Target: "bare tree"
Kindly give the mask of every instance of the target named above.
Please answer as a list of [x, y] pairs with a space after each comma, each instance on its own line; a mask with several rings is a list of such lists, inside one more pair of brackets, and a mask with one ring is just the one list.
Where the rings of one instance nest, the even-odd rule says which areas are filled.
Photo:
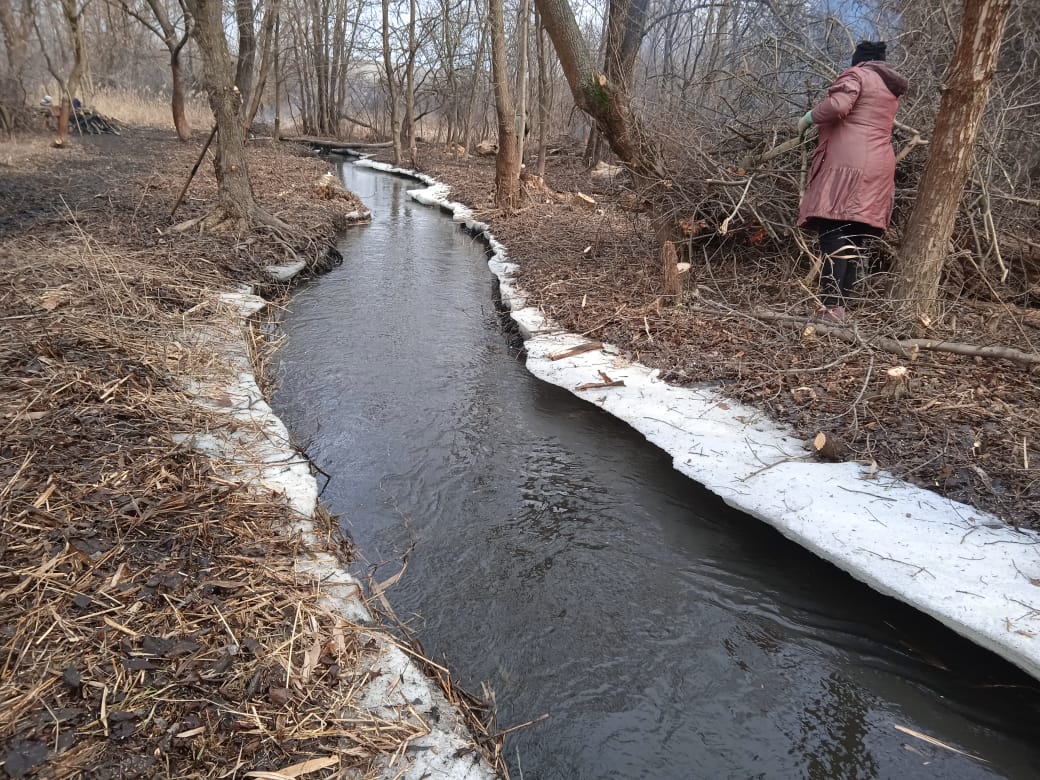
[[3, 35], [10, 76], [20, 82], [29, 56], [29, 42], [35, 17], [34, 9], [30, 0], [23, 0], [20, 7], [17, 11], [11, 0], [0, 0], [0, 31]]
[[201, 54], [205, 85], [216, 122], [218, 147], [214, 159], [214, 169], [218, 187], [216, 207], [201, 222], [208, 227], [228, 227], [238, 229], [250, 229], [258, 225], [287, 230], [286, 225], [260, 208], [255, 199], [249, 174], [246, 150], [242, 94], [234, 82], [235, 69], [232, 63], [223, 21], [223, 10], [220, 0], [186, 0], [187, 7], [195, 21], [193, 33]]
[[256, 38], [255, 25], [256, 11], [252, 0], [234, 0], [234, 8], [238, 38], [238, 43], [235, 72], [235, 85], [241, 97], [243, 111], [248, 104], [252, 95], [254, 79], [254, 69], [256, 53]]
[[277, 46], [275, 31], [281, 8], [281, 0], [269, 0], [264, 10], [264, 14], [261, 26], [261, 36], [259, 44], [260, 58], [260, 63], [255, 76], [255, 82], [250, 96], [243, 92], [245, 113], [244, 118], [244, 124], [247, 129], [252, 125], [261, 104]]
[[892, 293], [904, 312], [929, 324], [935, 313], [940, 279], [955, 220], [972, 164], [972, 156], [990, 86], [998, 61], [1002, 36], [1011, 9], [1011, 0], [966, 0], [960, 38], [950, 65], [931, 141], [931, 152], [919, 185], [917, 199], [904, 233], [905, 237], [898, 256]]
[[67, 142], [70, 116], [72, 112], [72, 98], [78, 95], [86, 66], [86, 47], [82, 19], [86, 3], [81, 6], [77, 0], [61, 0], [61, 8], [67, 26], [73, 57], [71, 69], [66, 79], [60, 80], [61, 90], [57, 134], [53, 145], [60, 147]]
[[498, 129], [498, 149], [496, 157], [496, 205], [504, 210], [516, 208], [519, 196], [519, 177], [520, 161], [517, 154], [517, 142], [515, 116], [515, 106], [509, 83], [504, 26], [503, 0], [489, 0], [489, 15], [492, 55], [492, 73]]
[[401, 135], [401, 129], [398, 111], [398, 96], [396, 86], [396, 78], [391, 55], [389, 9], [389, 0], [382, 0], [382, 47], [388, 104], [390, 117], [390, 128], [393, 147], [394, 165], [400, 165], [402, 160]]
[[552, 107], [548, 65], [544, 31], [541, 24], [540, 14], [536, 13], [537, 56], [538, 78], [538, 123], [537, 127], [538, 157], [537, 175], [542, 179], [545, 175], [547, 137]]
[[[370, 7], [364, 0], [285, 0], [282, 30], [286, 30], [292, 45], [285, 51], [283, 76], [289, 99], [299, 104], [303, 133], [324, 136], [340, 137], [342, 120], [356, 122], [347, 113], [348, 94], [351, 88], [350, 71], [354, 58], [363, 13]], [[268, 53], [261, 58], [259, 78], [268, 70], [272, 55]], [[263, 48], [268, 36], [263, 32], [261, 49], [268, 52], [273, 50]], [[264, 18], [263, 29], [267, 29], [270, 18], [269, 12]], [[253, 104], [257, 104], [260, 94], [254, 93]], [[281, 37], [276, 37], [276, 45], [282, 45]]]
[[485, 21], [480, 25], [477, 47], [472, 66], [472, 77], [470, 81], [469, 90], [463, 122], [463, 128], [462, 143], [465, 149], [470, 150], [472, 143], [474, 110], [479, 89], [482, 82], [482, 75], [484, 71], [485, 51], [490, 25]]
[[403, 130], [406, 138], [410, 161], [413, 167], [417, 166], [416, 132], [415, 75], [416, 57], [418, 49], [416, 38], [416, 0], [409, 0], [409, 16], [407, 28], [408, 34], [408, 52], [406, 64], [405, 83], [405, 116]]
[[146, 0], [150, 12], [147, 16], [128, 0], [121, 0], [121, 4], [126, 14], [139, 22], [161, 40], [169, 53], [171, 81], [171, 112], [175, 130], [179, 139], [183, 141], [190, 140], [191, 130], [185, 114], [185, 99], [184, 76], [181, 55], [191, 35], [191, 20], [185, 10], [182, 0], [178, 0], [177, 5], [180, 14], [175, 17], [170, 14], [163, 0]]
[[611, 0], [610, 12], [622, 21], [608, 25], [607, 66], [605, 74], [595, 63], [567, 0], [535, 0], [546, 30], [555, 48], [575, 103], [595, 121], [616, 155], [627, 165], [646, 190], [667, 180], [659, 149], [632, 109], [628, 87], [631, 65], [636, 59], [631, 47], [637, 49], [645, 19], [645, 0]]
[[516, 113], [517, 157], [521, 167], [524, 159], [525, 139], [527, 130], [529, 67], [528, 45], [530, 9], [530, 0], [520, 0], [520, 6], [516, 34], [517, 44], [519, 49], [516, 78], [516, 98], [518, 102]]

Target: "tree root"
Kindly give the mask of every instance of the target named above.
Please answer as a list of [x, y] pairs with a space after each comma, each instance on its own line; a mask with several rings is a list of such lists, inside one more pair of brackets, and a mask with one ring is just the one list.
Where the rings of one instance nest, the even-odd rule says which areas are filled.
[[245, 217], [228, 213], [225, 209], [218, 206], [201, 216], [189, 219], [172, 226], [169, 231], [183, 233], [198, 227], [203, 232], [236, 233], [242, 235], [252, 232], [258, 232], [271, 234], [284, 243], [305, 241], [306, 236], [278, 218], [261, 209], [255, 209]]

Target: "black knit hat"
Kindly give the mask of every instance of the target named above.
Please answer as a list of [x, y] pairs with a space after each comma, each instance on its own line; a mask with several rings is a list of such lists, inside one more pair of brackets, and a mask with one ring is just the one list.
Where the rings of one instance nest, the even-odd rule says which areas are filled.
[[877, 60], [878, 61], [885, 61], [887, 48], [885, 41], [861, 41], [857, 45], [853, 54], [851, 64], [854, 66], [862, 62]]

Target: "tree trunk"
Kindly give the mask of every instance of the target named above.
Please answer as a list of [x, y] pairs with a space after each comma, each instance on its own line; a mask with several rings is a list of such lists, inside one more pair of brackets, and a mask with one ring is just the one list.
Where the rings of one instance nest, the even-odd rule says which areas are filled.
[[537, 137], [538, 143], [538, 162], [537, 175], [543, 180], [545, 175], [546, 151], [549, 121], [551, 110], [547, 56], [545, 41], [545, 36], [541, 23], [540, 14], [536, 13], [537, 46], [538, 68], [538, 96], [539, 104]]
[[86, 54], [82, 23], [83, 8], [78, 6], [77, 0], [61, 0], [62, 11], [67, 23], [73, 50], [73, 64], [68, 77], [62, 87], [57, 133], [54, 145], [58, 147], [64, 146], [68, 138], [69, 119], [72, 111], [72, 98], [78, 95], [86, 63]]
[[417, 162], [415, 102], [415, 73], [416, 47], [415, 34], [416, 12], [416, 0], [409, 0], [408, 49], [406, 76], [406, 115], [404, 128], [406, 135], [410, 161], [413, 168], [417, 166]]
[[[628, 166], [643, 190], [667, 181], [660, 152], [632, 111], [626, 84], [627, 77], [619, 81], [613, 81], [596, 67], [567, 0], [535, 0], [546, 30], [554, 46], [576, 104], [595, 121], [616, 155]], [[622, 75], [625, 58], [607, 57], [612, 64], [610, 70]], [[634, 0], [632, 8], [646, 8]]]
[[128, 0], [122, 0], [121, 5], [126, 14], [136, 19], [163, 41], [170, 55], [171, 81], [171, 114], [178, 140], [187, 141], [191, 136], [191, 129], [186, 118], [184, 102], [185, 98], [184, 77], [181, 55], [191, 34], [190, 17], [185, 13], [182, 23], [184, 28], [182, 33], [171, 20], [166, 4], [161, 0], [146, 0], [154, 18], [154, 25], [136, 10], [136, 5]]
[[478, 39], [478, 44], [474, 60], [472, 77], [465, 115], [462, 144], [467, 151], [471, 150], [473, 141], [472, 135], [473, 131], [473, 114], [484, 61], [484, 51], [488, 34], [488, 23], [481, 26]]
[[631, 91], [634, 68], [640, 45], [643, 38], [648, 7], [648, 0], [610, 0], [608, 10], [606, 42], [605, 70], [608, 79], [625, 86], [626, 91]]
[[274, 115], [273, 138], [276, 142], [280, 139], [281, 131], [281, 87], [282, 85], [280, 33], [281, 27], [280, 14], [275, 17], [275, 26], [273, 50], [274, 84]]
[[0, 30], [3, 34], [10, 75], [20, 83], [29, 55], [29, 39], [33, 24], [34, 15], [32, 5], [27, 2], [22, 4], [20, 18], [17, 18], [10, 0], [0, 0]]
[[394, 70], [392, 62], [389, 34], [389, 0], [382, 0], [382, 36], [384, 67], [387, 81], [387, 95], [390, 118], [390, 131], [393, 147], [394, 164], [400, 166], [402, 159], [402, 153], [400, 133], [400, 122], [398, 114], [397, 96]]
[[492, 47], [492, 73], [498, 129], [498, 151], [496, 157], [496, 206], [509, 211], [518, 205], [519, 191], [519, 161], [517, 154], [515, 107], [509, 84], [504, 26], [503, 0], [489, 0], [489, 17]]
[[905, 238], [897, 257], [891, 294], [903, 315], [928, 324], [934, 317], [943, 265], [958, 209], [971, 168], [973, 148], [979, 129], [991, 82], [997, 66], [1003, 31], [1009, 15], [1012, 0], [966, 0], [960, 40], [953, 55], [930, 143], [930, 154], [918, 187], [917, 198], [904, 232]]
[[260, 65], [252, 95], [249, 101], [244, 120], [244, 127], [248, 130], [252, 124], [262, 102], [263, 96], [270, 71], [273, 51], [278, 47], [275, 38], [275, 28], [280, 10], [280, 0], [270, 0], [265, 10], [261, 27], [262, 33], [260, 48]]
[[254, 66], [256, 50], [255, 21], [255, 10], [252, 0], [234, 0], [235, 12], [238, 34], [238, 52], [234, 84], [239, 89], [242, 111], [246, 109], [252, 96], [254, 80]]
[[226, 39], [220, 0], [187, 0], [187, 5], [195, 21], [193, 32], [201, 54], [204, 80], [211, 108], [216, 119], [218, 146], [214, 159], [214, 169], [218, 187], [217, 206], [211, 221], [217, 223], [226, 220], [237, 220], [247, 223], [255, 221], [262, 215], [255, 201], [248, 170], [242, 112], [242, 96], [234, 81], [234, 71]]
[[187, 34], [171, 53], [170, 62], [172, 83], [171, 102], [171, 112], [178, 140], [185, 141], [191, 139], [191, 129], [185, 114], [185, 97], [183, 73], [180, 57], [182, 49], [187, 40]]
[[342, 73], [345, 44], [346, 13], [345, 3], [338, 0], [332, 3], [333, 10], [332, 57], [329, 73], [329, 96], [328, 101], [330, 122], [333, 132], [333, 137], [341, 138], [341, 116], [343, 112], [341, 103], [339, 86]]
[[327, 15], [317, 2], [312, 2], [311, 14], [310, 46], [313, 71], [312, 84], [314, 97], [312, 104], [314, 108], [316, 130], [319, 135], [325, 135], [329, 133], [328, 122], [327, 88], [328, 56], [326, 41], [325, 22]]
[[518, 102], [516, 120], [517, 148], [517, 158], [521, 167], [523, 163], [527, 125], [528, 64], [528, 39], [530, 8], [530, 0], [521, 0], [519, 19], [516, 32], [519, 50], [516, 79], [516, 92]]

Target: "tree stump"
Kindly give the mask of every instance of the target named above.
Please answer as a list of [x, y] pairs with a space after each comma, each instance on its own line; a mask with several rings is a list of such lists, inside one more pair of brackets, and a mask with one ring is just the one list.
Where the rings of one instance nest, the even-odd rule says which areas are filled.
[[885, 383], [879, 391], [867, 398], [868, 402], [883, 400], [897, 400], [910, 392], [909, 382], [910, 378], [908, 367], [903, 366], [896, 366], [885, 370]]
[[673, 241], [665, 241], [662, 246], [661, 254], [664, 295], [674, 297], [674, 303], [678, 303], [681, 293], [681, 281], [678, 264], [678, 256]]
[[886, 383], [882, 390], [882, 395], [897, 400], [909, 391], [909, 370], [904, 366], [896, 366], [886, 370]]

